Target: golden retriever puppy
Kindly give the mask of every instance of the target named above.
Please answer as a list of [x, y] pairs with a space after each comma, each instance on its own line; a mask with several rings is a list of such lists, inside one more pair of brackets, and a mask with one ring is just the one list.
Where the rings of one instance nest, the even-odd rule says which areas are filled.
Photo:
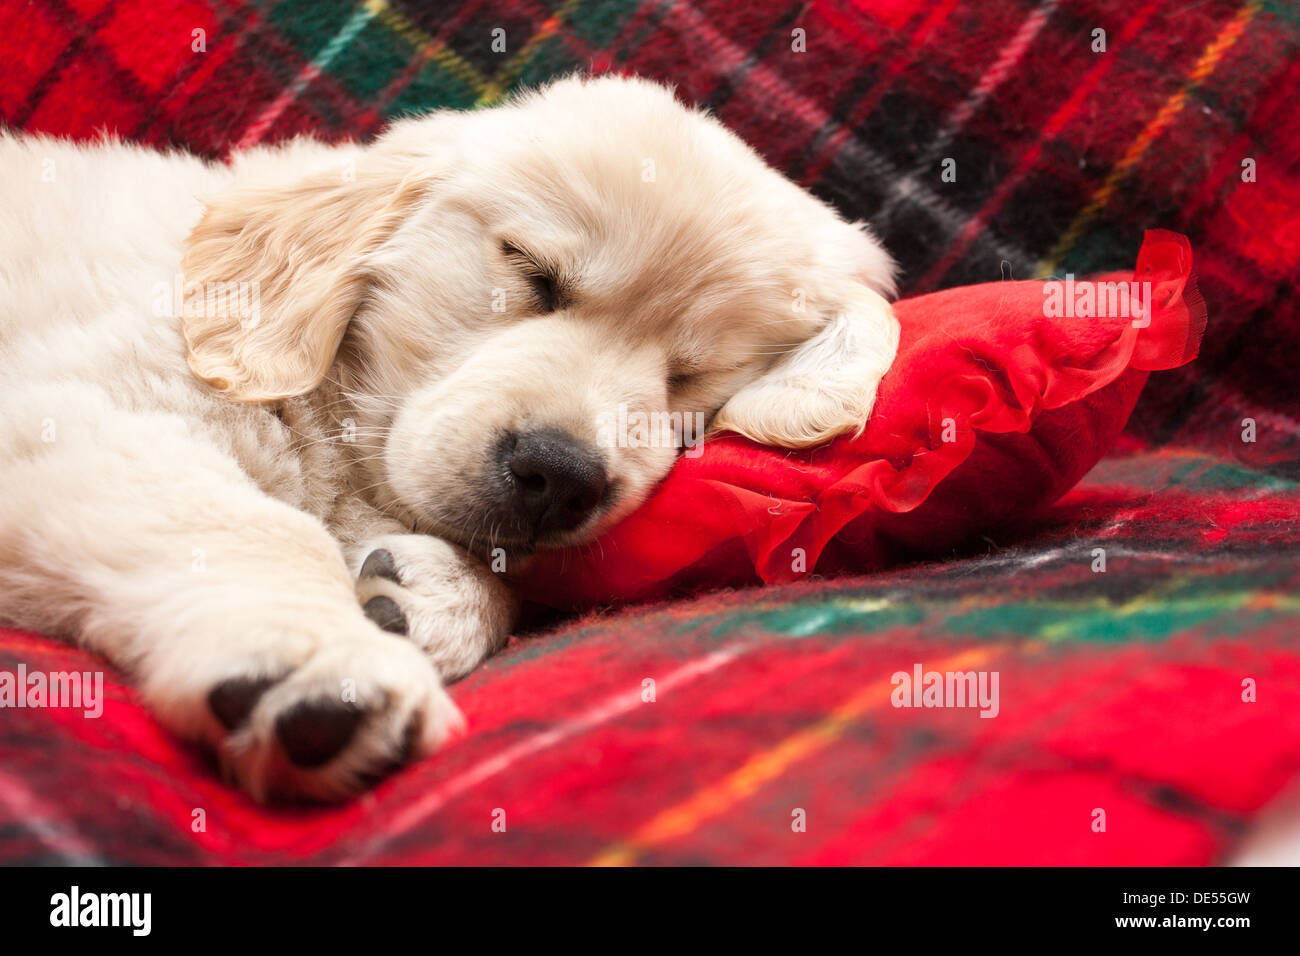
[[[0, 138], [0, 616], [11, 624], [77, 639], [133, 674], [147, 703], [172, 731], [212, 746], [230, 776], [257, 797], [339, 798], [444, 739], [460, 720], [443, 687], [503, 645], [515, 614], [507, 575], [551, 549], [589, 540], [642, 502], [701, 422], [782, 446], [807, 446], [862, 427], [897, 346], [890, 259], [870, 234], [784, 179], [719, 123], [645, 80], [571, 78], [480, 112], [438, 112], [397, 122], [372, 145], [331, 146], [307, 140], [245, 152], [230, 167], [112, 142], [78, 145], [22, 135]], [[632, 415], [656, 423], [630, 440], [609, 430]]]

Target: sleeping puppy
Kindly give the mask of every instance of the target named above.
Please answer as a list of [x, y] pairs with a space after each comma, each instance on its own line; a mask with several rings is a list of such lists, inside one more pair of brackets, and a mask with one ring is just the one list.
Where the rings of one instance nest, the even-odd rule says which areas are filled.
[[[339, 798], [441, 742], [460, 720], [442, 685], [465, 674], [507, 640], [515, 610], [507, 575], [552, 549], [587, 542], [639, 505], [681, 452], [672, 416], [696, 416], [761, 442], [798, 448], [862, 428], [897, 347], [890, 260], [871, 235], [781, 177], [717, 122], [648, 81], [570, 78], [483, 112], [441, 112], [397, 122], [372, 145], [330, 146], [308, 140], [246, 152], [229, 167], [111, 142], [86, 146], [17, 135], [0, 139], [0, 616], [13, 625], [76, 639], [134, 675], [145, 701], [172, 731], [212, 746], [229, 774], [256, 797]], [[611, 441], [598, 430], [620, 406], [664, 424], [640, 441]]]

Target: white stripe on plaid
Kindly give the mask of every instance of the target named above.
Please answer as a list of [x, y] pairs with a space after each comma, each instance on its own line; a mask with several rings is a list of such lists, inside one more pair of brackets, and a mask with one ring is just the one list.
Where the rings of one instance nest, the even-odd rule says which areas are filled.
[[[346, 865], [354, 865], [374, 856], [387, 847], [400, 835], [418, 826], [451, 800], [481, 783], [500, 774], [517, 762], [612, 720], [644, 705], [640, 687], [610, 697], [578, 716], [525, 739], [478, 763], [444, 783], [397, 814], [380, 836], [347, 859]], [[748, 650], [746, 645], [733, 644], [697, 660], [691, 661], [666, 675], [655, 683], [659, 693], [692, 681], [725, 665]]]
[[[813, 131], [829, 128], [830, 133], [838, 133], [843, 128], [834, 121], [824, 106], [790, 88], [781, 77], [766, 65], [749, 63], [748, 54], [716, 29], [710, 19], [697, 11], [688, 3], [681, 3], [674, 11], [685, 20], [690, 29], [705, 39], [716, 54], [710, 61], [710, 66], [716, 75], [727, 75], [743, 66], [747, 69], [746, 82], [737, 89], [755, 92], [768, 98], [769, 106], [784, 110]], [[847, 131], [847, 138], [840, 152], [852, 161], [861, 164], [868, 173], [923, 210], [950, 235], [957, 235], [971, 219], [952, 207], [920, 179], [899, 169], [865, 143], [856, 131]], [[1030, 264], [1039, 257], [985, 232], [976, 240], [988, 246], [1001, 258], [1016, 263]]]
[[[1015, 35], [1002, 49], [992, 65], [981, 77], [972, 93], [953, 110], [939, 133], [911, 168], [909, 175], [915, 177], [931, 171], [934, 163], [984, 103], [1010, 74], [1046, 24], [1058, 5], [1058, 0], [1046, 0], [1027, 17]], [[888, 222], [898, 204], [905, 198], [900, 192], [894, 192], [875, 216], [878, 222]]]

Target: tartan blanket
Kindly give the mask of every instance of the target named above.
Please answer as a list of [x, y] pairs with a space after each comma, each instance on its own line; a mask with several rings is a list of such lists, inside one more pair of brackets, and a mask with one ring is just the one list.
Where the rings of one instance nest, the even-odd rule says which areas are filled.
[[[369, 137], [392, 115], [433, 106], [476, 107], [565, 71], [633, 71], [676, 83], [682, 98], [707, 105], [793, 179], [875, 228], [903, 266], [905, 295], [976, 281], [1080, 273], [1131, 265], [1146, 227], [1188, 234], [1211, 321], [1198, 362], [1152, 379], [1122, 440], [1077, 489], [1039, 520], [1003, 530], [943, 560], [880, 573], [605, 611], [536, 628], [451, 690], [471, 728], [462, 739], [353, 802], [334, 808], [262, 808], [222, 784], [202, 756], [161, 731], [124, 680], [96, 657], [39, 636], [0, 629], [0, 671], [107, 671], [103, 712], [7, 707], [0, 711], [0, 862], [55, 863], [892, 864], [896, 863], [1195, 864], [1227, 860], [1300, 772], [1300, 451], [1295, 370], [1300, 256], [1300, 11], [1286, 3], [1043, 0], [689, 3], [672, 0], [0, 0], [0, 120], [12, 127], [89, 139], [102, 130], [211, 157], [309, 130], [329, 138]], [[897, 675], [971, 671], [998, 676], [997, 717], [970, 708], [906, 706]]]

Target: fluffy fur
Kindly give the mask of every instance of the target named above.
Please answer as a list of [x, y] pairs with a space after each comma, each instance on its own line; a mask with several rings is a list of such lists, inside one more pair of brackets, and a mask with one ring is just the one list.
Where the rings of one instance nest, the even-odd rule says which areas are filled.
[[[0, 615], [13, 624], [77, 639], [135, 674], [144, 697], [170, 729], [212, 746], [233, 778], [257, 796], [339, 797], [446, 738], [460, 720], [443, 687], [503, 644], [513, 622], [508, 572], [552, 548], [589, 540], [640, 503], [682, 450], [662, 429], [648, 441], [602, 442], [598, 425], [623, 411], [695, 416], [766, 442], [801, 447], [862, 427], [897, 346], [890, 260], [871, 236], [781, 177], [715, 121], [642, 80], [573, 78], [480, 113], [441, 112], [397, 122], [372, 145], [327, 146], [306, 139], [242, 154], [228, 167], [112, 142], [82, 146], [35, 137], [0, 137]], [[599, 470], [598, 493], [562, 528], [521, 518], [510, 450], [532, 434], [561, 435]]]

